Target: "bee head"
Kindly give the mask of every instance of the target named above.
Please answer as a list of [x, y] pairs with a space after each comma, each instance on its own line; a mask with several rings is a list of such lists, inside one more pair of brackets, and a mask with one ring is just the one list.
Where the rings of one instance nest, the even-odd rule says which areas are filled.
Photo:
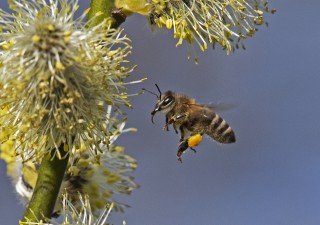
[[154, 109], [151, 113], [152, 117], [152, 123], [154, 123], [153, 118], [157, 111], [158, 112], [166, 113], [168, 112], [172, 109], [174, 105], [173, 103], [175, 102], [174, 93], [171, 91], [167, 91], [159, 97]]
[[168, 91], [162, 94], [161, 90], [160, 89], [156, 83], [155, 85], [158, 90], [160, 95], [159, 96], [156, 94], [152, 92], [145, 89], [142, 89], [156, 96], [157, 98], [157, 102], [154, 109], [151, 113], [152, 117], [151, 116], [152, 123], [154, 123], [153, 118], [154, 116], [158, 111], [161, 112], [165, 113], [169, 111], [173, 108], [174, 105], [173, 104], [175, 101], [174, 94], [172, 91]]

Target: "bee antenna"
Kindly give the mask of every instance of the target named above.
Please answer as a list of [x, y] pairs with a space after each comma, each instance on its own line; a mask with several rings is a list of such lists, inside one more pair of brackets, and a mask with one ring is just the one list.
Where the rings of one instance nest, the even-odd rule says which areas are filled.
[[147, 91], [149, 93], [155, 95], [158, 99], [159, 97], [159, 96], [153, 92], [148, 90], [144, 88], [142, 88], [142, 90]]
[[161, 100], [161, 94], [162, 94], [160, 89], [158, 85], [156, 83], [155, 85], [157, 88], [160, 94], [159, 100], [160, 98]]

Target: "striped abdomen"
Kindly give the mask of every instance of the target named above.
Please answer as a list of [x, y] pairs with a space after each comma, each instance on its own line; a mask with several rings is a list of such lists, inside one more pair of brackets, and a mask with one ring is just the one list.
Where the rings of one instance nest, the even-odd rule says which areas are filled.
[[207, 135], [211, 137], [215, 140], [220, 143], [234, 143], [236, 140], [234, 132], [232, 129], [225, 120], [221, 118], [218, 114], [214, 113], [213, 119], [212, 120], [206, 132]]

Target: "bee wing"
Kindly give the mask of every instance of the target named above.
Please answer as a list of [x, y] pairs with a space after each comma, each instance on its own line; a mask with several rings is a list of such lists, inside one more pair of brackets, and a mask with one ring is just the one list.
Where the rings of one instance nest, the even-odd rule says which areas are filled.
[[217, 103], [211, 103], [207, 104], [192, 104], [198, 107], [203, 107], [208, 108], [214, 111], [219, 112], [228, 110], [232, 109], [236, 107], [237, 106], [233, 104]]
[[195, 117], [198, 121], [199, 118], [202, 122], [203, 120], [207, 123], [211, 122], [211, 121], [215, 114], [215, 111], [213, 107], [208, 107], [207, 105], [203, 105], [195, 103], [183, 103], [186, 104], [188, 106], [191, 117]]

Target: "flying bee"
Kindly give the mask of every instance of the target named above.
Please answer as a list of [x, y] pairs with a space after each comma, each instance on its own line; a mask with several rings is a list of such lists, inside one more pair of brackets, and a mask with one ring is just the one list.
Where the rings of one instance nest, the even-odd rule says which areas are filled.
[[[193, 147], [198, 145], [201, 141], [204, 133], [216, 141], [223, 144], [234, 143], [236, 140], [234, 132], [227, 122], [214, 112], [213, 107], [206, 105], [199, 104], [192, 98], [169, 90], [162, 94], [157, 84], [156, 85], [160, 95], [154, 93], [145, 89], [142, 89], [152, 94], [157, 96], [157, 101], [154, 109], [151, 113], [151, 120], [154, 124], [153, 118], [157, 112], [166, 113], [164, 130], [169, 131], [169, 126], [172, 124], [176, 133], [180, 132], [180, 143], [178, 149], [177, 156], [179, 161], [182, 162], [181, 155], [189, 148], [195, 152], [197, 151]], [[191, 133], [187, 139], [184, 137], [189, 133]]]

